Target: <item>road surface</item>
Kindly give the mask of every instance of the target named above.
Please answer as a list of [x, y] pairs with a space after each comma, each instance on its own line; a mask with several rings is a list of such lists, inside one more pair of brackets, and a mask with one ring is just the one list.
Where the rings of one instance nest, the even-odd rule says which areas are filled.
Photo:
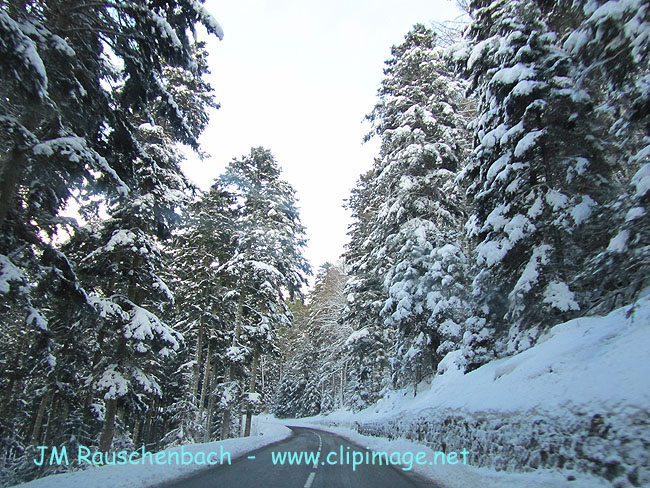
[[[161, 485], [159, 488], [339, 488], [436, 488], [433, 483], [409, 471], [405, 471], [398, 467], [360, 464], [353, 472], [352, 465], [331, 465], [326, 462], [328, 453], [337, 453], [330, 456], [330, 461], [337, 461], [342, 451], [344, 459], [348, 452], [368, 452], [365, 448], [336, 435], [315, 429], [296, 427], [291, 427], [293, 435], [285, 440], [257, 450], [232, 461], [231, 465], [221, 465], [206, 469], [186, 478]], [[272, 462], [271, 452], [320, 452], [317, 464], [303, 462], [299, 465], [282, 465]]]

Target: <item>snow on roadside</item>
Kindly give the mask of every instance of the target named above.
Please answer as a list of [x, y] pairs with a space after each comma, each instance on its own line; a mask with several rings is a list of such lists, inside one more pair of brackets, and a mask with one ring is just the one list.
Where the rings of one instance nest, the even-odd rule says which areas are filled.
[[[419, 385], [416, 397], [412, 390], [392, 391], [376, 404], [360, 412], [338, 411], [325, 416], [283, 421], [287, 425], [311, 426], [340, 434], [364, 446], [381, 451], [427, 451], [429, 460], [433, 452], [422, 444], [407, 441], [363, 436], [352, 430], [356, 424], [384, 422], [397, 417], [408, 418], [435, 416], [437, 412], [453, 410], [459, 415], [486, 412], [507, 417], [512, 414], [527, 415], [547, 413], [550, 417], [572, 410], [588, 414], [602, 412], [623, 416], [631, 410], [647, 410], [650, 405], [650, 376], [648, 372], [650, 353], [650, 297], [646, 295], [634, 304], [620, 308], [603, 317], [582, 317], [551, 328], [537, 345], [519, 354], [491, 362], [467, 374], [452, 368], [434, 378], [430, 385]], [[445, 487], [562, 487], [587, 488], [610, 485], [602, 479], [571, 471], [576, 480], [567, 482], [567, 473], [541, 469], [528, 473], [500, 472], [468, 465], [414, 466], [414, 470]]]
[[[193, 464], [185, 465], [176, 464], [158, 465], [127, 465], [92, 467], [83, 471], [53, 475], [15, 486], [22, 488], [110, 488], [153, 487], [159, 484], [183, 477], [200, 470], [210, 468], [210, 466]], [[291, 430], [284, 426], [273, 422], [267, 422], [262, 418], [258, 418], [252, 429], [253, 436], [245, 438], [228, 439], [224, 441], [187, 445], [183, 446], [184, 452], [189, 452], [194, 456], [200, 452], [208, 453], [213, 451], [219, 454], [222, 447], [224, 452], [228, 452], [232, 461], [254, 450], [284, 439], [291, 435]], [[167, 453], [180, 451], [180, 446], [163, 451]]]
[[[566, 476], [559, 472], [548, 470], [540, 470], [530, 473], [498, 472], [490, 469], [461, 464], [451, 465], [418, 465], [413, 462], [412, 471], [432, 481], [440, 488], [594, 488], [604, 488], [612, 486], [601, 478], [584, 475], [574, 474], [577, 478], [572, 481], [567, 481]], [[373, 451], [411, 453], [426, 452], [426, 459], [434, 459], [435, 451], [421, 444], [403, 439], [390, 440], [385, 438], [365, 436], [348, 427], [334, 427], [327, 424], [327, 417], [314, 417], [306, 419], [297, 419], [277, 420], [288, 426], [296, 426], [311, 427], [336, 434]]]

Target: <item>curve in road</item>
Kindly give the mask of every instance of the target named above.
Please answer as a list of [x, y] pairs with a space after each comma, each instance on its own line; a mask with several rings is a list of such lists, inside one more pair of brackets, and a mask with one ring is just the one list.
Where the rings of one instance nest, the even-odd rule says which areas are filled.
[[[291, 427], [293, 435], [287, 439], [252, 452], [235, 460], [229, 465], [222, 465], [207, 469], [186, 478], [162, 485], [161, 488], [291, 488], [435, 488], [432, 482], [413, 473], [394, 466], [363, 464], [357, 465], [353, 471], [352, 452], [362, 452], [365, 459], [372, 460], [372, 452], [335, 434], [305, 427]], [[284, 466], [278, 461], [282, 453], [313, 453], [308, 463], [303, 456], [301, 464], [289, 464], [286, 456]], [[348, 459], [349, 463], [341, 463], [339, 458]], [[313, 463], [315, 453], [319, 453], [317, 462]], [[330, 452], [329, 461], [336, 461], [336, 465], [327, 463]]]

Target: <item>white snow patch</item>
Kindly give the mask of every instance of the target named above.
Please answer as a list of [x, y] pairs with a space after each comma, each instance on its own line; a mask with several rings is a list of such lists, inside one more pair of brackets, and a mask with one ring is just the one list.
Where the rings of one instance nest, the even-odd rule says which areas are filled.
[[110, 364], [96, 383], [96, 388], [100, 390], [105, 390], [104, 398], [106, 400], [119, 398], [127, 394], [129, 390], [129, 383], [117, 369], [117, 364]]
[[544, 297], [543, 302], [548, 304], [552, 307], [564, 312], [571, 310], [579, 310], [580, 308], [578, 304], [575, 300], [575, 296], [566, 283], [554, 281], [549, 283], [544, 293]]
[[532, 77], [535, 75], [534, 69], [521, 63], [519, 63], [511, 67], [502, 68], [494, 74], [491, 80], [492, 83], [511, 84], [517, 81]]
[[268, 273], [274, 275], [281, 275], [280, 271], [275, 267], [266, 263], [259, 261], [253, 260], [248, 261], [252, 267], [259, 271]]
[[627, 213], [625, 219], [626, 222], [632, 221], [645, 215], [646, 213], [645, 209], [641, 207], [632, 207]]
[[538, 196], [527, 212], [528, 216], [534, 219], [542, 213], [544, 204], [542, 198]]
[[596, 206], [596, 202], [588, 195], [582, 195], [582, 201], [571, 210], [571, 215], [576, 225], [579, 225], [583, 222], [588, 219], [592, 212], [592, 207]]
[[520, 157], [533, 147], [536, 143], [539, 138], [544, 134], [544, 130], [538, 130], [536, 131], [532, 131], [523, 136], [517, 144], [515, 148], [514, 155], [516, 157]]
[[511, 152], [506, 152], [491, 165], [487, 172], [486, 177], [487, 182], [491, 182], [503, 169], [510, 161], [511, 157]]
[[579, 52], [591, 39], [590, 33], [586, 30], [576, 30], [571, 33], [567, 38], [564, 44], [564, 49], [570, 52], [575, 53]]
[[567, 207], [568, 201], [569, 201], [568, 197], [564, 194], [556, 190], [549, 190], [545, 196], [546, 202], [553, 207], [554, 212]]
[[109, 240], [109, 242], [104, 246], [104, 250], [110, 252], [114, 250], [118, 246], [126, 247], [134, 243], [135, 239], [135, 235], [132, 231], [128, 230], [121, 229], [114, 232]]
[[446, 377], [455, 376], [461, 377], [463, 376], [467, 361], [461, 350], [454, 350], [447, 353], [443, 359], [438, 363], [437, 370], [438, 374], [442, 375], [443, 374], [448, 376]]
[[622, 253], [627, 250], [627, 245], [630, 235], [630, 230], [623, 230], [610, 240], [607, 251], [611, 252]]
[[4, 255], [0, 255], [0, 293], [7, 293], [10, 289], [9, 283], [13, 281], [16, 282], [20, 282], [24, 280], [25, 276], [21, 270], [13, 264], [9, 258]]
[[47, 157], [57, 154], [67, 157], [69, 161], [76, 163], [85, 163], [92, 167], [94, 167], [107, 174], [114, 180], [117, 185], [117, 190], [123, 195], [128, 194], [129, 190], [127, 186], [110, 166], [104, 157], [88, 146], [85, 139], [77, 136], [64, 136], [42, 142], [33, 146], [32, 150], [35, 155], [41, 155]]
[[223, 28], [216, 20], [204, 7], [199, 1], [195, 0], [190, 0], [190, 4], [197, 13], [201, 21], [206, 27], [209, 31], [214, 33], [221, 40], [223, 40], [224, 34]]
[[467, 67], [470, 71], [476, 62], [483, 56], [485, 52], [496, 39], [496, 37], [493, 37], [482, 41], [478, 43], [474, 46], [470, 55], [467, 62]]
[[55, 49], [71, 57], [75, 56], [76, 54], [75, 52], [64, 39], [57, 35], [53, 34], [51, 37], [51, 41]]
[[530, 259], [523, 271], [512, 292], [511, 295], [519, 293], [526, 293], [530, 291], [538, 281], [539, 273], [539, 267], [548, 264], [548, 255], [552, 250], [552, 246], [546, 244], [542, 244], [534, 249]]
[[520, 80], [517, 84], [513, 89], [511, 93], [516, 96], [524, 96], [528, 95], [533, 92], [536, 88], [545, 86], [543, 83], [529, 80]]
[[157, 316], [145, 309], [134, 304], [131, 304], [133, 308], [130, 312], [130, 321], [124, 326], [124, 336], [128, 339], [132, 338], [138, 341], [152, 341], [156, 337], [170, 345], [174, 351], [179, 350], [180, 346], [179, 340], [181, 336], [160, 320]]
[[638, 170], [632, 178], [632, 184], [636, 188], [636, 192], [635, 196], [640, 197], [646, 194], [650, 189], [650, 163], [646, 163]]
[[350, 334], [348, 338], [345, 343], [346, 346], [354, 343], [363, 338], [364, 338], [368, 337], [369, 333], [368, 329], [364, 328]]
[[485, 263], [488, 267], [492, 267], [495, 264], [501, 261], [512, 248], [513, 244], [507, 239], [502, 239], [498, 240], [493, 240], [481, 243], [477, 248], [478, 260], [479, 264]]
[[34, 308], [30, 307], [29, 309], [29, 313], [25, 322], [29, 325], [33, 325], [37, 328], [44, 331], [48, 330], [48, 323], [47, 321], [40, 311]]
[[169, 39], [177, 50], [182, 48], [182, 44], [176, 33], [171, 26], [167, 20], [163, 17], [150, 10], [148, 13], [151, 20], [157, 27], [159, 33], [161, 38]]

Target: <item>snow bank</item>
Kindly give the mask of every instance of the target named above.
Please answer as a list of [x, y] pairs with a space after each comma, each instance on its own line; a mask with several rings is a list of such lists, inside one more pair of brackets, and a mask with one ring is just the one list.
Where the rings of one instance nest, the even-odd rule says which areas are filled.
[[[172, 465], [128, 465], [96, 467], [81, 471], [50, 476], [19, 485], [22, 488], [111, 488], [152, 487], [162, 483], [186, 476], [199, 470], [210, 468], [205, 466], [196, 464], [182, 465], [170, 464]], [[242, 456], [249, 452], [289, 437], [292, 433], [289, 429], [275, 422], [269, 422], [259, 418], [254, 418], [255, 422], [252, 427], [253, 436], [245, 438], [228, 439], [224, 441], [182, 446], [185, 452], [190, 452], [194, 456], [200, 452], [208, 453], [212, 451], [219, 453], [221, 447], [230, 454], [232, 460]], [[179, 447], [164, 450], [164, 452], [180, 451]]]
[[481, 411], [514, 412], [539, 408], [557, 410], [574, 405], [588, 412], [606, 410], [619, 411], [632, 407], [649, 408], [650, 398], [650, 297], [645, 297], [635, 304], [618, 309], [604, 317], [584, 317], [554, 326], [534, 347], [515, 355], [491, 362], [463, 376], [455, 371], [435, 377], [428, 391], [419, 390], [416, 397], [404, 390], [391, 393], [375, 405], [353, 416], [366, 420], [376, 420], [405, 411], [436, 408], [462, 409], [474, 412]]
[[[465, 447], [471, 452], [469, 466], [419, 466], [422, 473], [444, 486], [480, 487], [537, 486], [612, 486], [650, 486], [650, 423], [650, 297], [646, 296], [633, 305], [623, 307], [603, 317], [585, 317], [554, 326], [534, 347], [516, 355], [491, 362], [468, 374], [452, 369], [434, 378], [430, 385], [419, 385], [416, 397], [411, 389], [392, 392], [370, 408], [356, 413], [341, 411], [322, 417], [307, 419], [301, 423], [348, 426], [359, 432], [399, 439], [394, 441], [361, 437], [352, 430], [345, 435], [365, 446], [385, 450], [420, 449], [423, 444], [434, 450], [461, 450]], [[504, 471], [532, 471], [527, 473], [512, 474]], [[402, 438], [414, 439], [418, 444], [411, 444]]]
[[[612, 486], [603, 480], [588, 475], [576, 476], [575, 480], [569, 482], [564, 474], [548, 470], [542, 470], [532, 473], [497, 472], [491, 469], [459, 464], [455, 465], [437, 465], [433, 466], [413, 464], [412, 470], [437, 484], [441, 488], [596, 488]], [[311, 427], [337, 434], [349, 440], [374, 451], [408, 453], [426, 452], [426, 459], [434, 459], [435, 451], [419, 443], [403, 439], [389, 439], [373, 436], [362, 435], [352, 428], [328, 425], [327, 419], [322, 417], [313, 417], [306, 419], [296, 419], [286, 420], [285, 424], [289, 426], [298, 426]], [[348, 416], [346, 421], [336, 421], [344, 424], [351, 424]]]

